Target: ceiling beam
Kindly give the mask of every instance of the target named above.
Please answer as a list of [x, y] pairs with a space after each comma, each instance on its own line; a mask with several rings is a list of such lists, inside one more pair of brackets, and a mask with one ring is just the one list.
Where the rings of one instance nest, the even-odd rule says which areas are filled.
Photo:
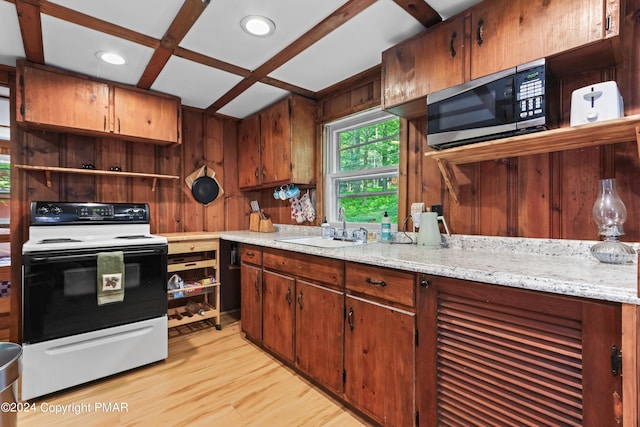
[[185, 0], [181, 8], [161, 40], [160, 45], [155, 51], [140, 79], [137, 86], [144, 89], [149, 89], [160, 73], [182, 40], [195, 23], [210, 2], [210, 0]]
[[148, 47], [155, 49], [160, 45], [160, 41], [154, 38], [125, 28], [90, 16], [64, 7], [46, 0], [40, 0], [40, 11], [45, 14], [84, 27]]
[[441, 17], [432, 7], [422, 0], [394, 0], [394, 2], [411, 15], [424, 26], [428, 28], [442, 21]]
[[[184, 5], [161, 41], [154, 38], [64, 7], [46, 0], [40, 0], [40, 12], [50, 16], [138, 44], [154, 49], [156, 52], [150, 61], [138, 85], [145, 84], [152, 85], [170, 56], [166, 56], [166, 50], [173, 44], [176, 44], [171, 54], [188, 60], [246, 78], [251, 75], [251, 71], [223, 61], [182, 48], [179, 44], [193, 24], [189, 22], [188, 18], [178, 18], [182, 12], [188, 17], [189, 12], [183, 10], [186, 6]], [[265, 76], [260, 82], [292, 92], [305, 97], [312, 97], [314, 92]], [[37, 3], [37, 0], [13, 0], [14, 2]], [[202, 0], [186, 0], [185, 4], [190, 3], [202, 3]], [[151, 83], [143, 81], [145, 74], [147, 79], [155, 75]], [[201, 12], [192, 18], [194, 22], [200, 16]], [[198, 5], [188, 4], [193, 9], [198, 9]], [[163, 54], [156, 53], [163, 49]], [[207, 5], [210, 0], [206, 0]]]
[[25, 54], [27, 60], [35, 63], [44, 64], [44, 52], [41, 21], [40, 14], [40, 6], [37, 0], [16, 0], [15, 3]]
[[246, 77], [206, 109], [207, 113], [214, 113], [251, 87], [255, 83], [260, 81], [270, 73], [290, 60], [325, 36], [333, 31], [376, 2], [376, 0], [350, 0], [302, 36], [289, 45], [262, 65], [252, 72], [250, 76]]

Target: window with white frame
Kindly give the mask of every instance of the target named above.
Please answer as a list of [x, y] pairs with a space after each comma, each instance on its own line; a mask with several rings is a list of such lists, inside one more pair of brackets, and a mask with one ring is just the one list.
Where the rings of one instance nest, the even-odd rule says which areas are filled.
[[340, 208], [344, 209], [347, 221], [353, 223], [380, 223], [386, 210], [393, 224], [397, 224], [398, 216], [399, 119], [397, 116], [376, 109], [367, 111], [341, 120], [330, 123], [325, 126], [326, 145], [326, 163], [325, 213], [329, 221], [338, 221], [338, 212]]

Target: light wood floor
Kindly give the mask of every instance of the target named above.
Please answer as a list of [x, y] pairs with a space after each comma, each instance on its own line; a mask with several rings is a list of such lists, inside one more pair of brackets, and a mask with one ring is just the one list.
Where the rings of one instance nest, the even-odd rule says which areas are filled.
[[[363, 426], [367, 424], [346, 410], [338, 403], [314, 388], [288, 368], [247, 341], [240, 331], [240, 323], [227, 317], [222, 319], [223, 329], [182, 327], [180, 333], [172, 329], [169, 335], [169, 356], [165, 361], [34, 400], [32, 411], [18, 414], [19, 427], [42, 426], [153, 426], [157, 427], [172, 426], [298, 426]], [[67, 409], [67, 414], [50, 413], [54, 408]], [[120, 411], [115, 410], [115, 404], [119, 404]]]

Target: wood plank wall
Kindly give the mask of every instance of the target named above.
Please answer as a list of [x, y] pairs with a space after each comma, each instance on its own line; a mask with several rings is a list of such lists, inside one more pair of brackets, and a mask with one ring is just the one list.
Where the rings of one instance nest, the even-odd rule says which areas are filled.
[[[431, 149], [426, 144], [426, 117], [402, 122], [402, 140], [407, 154], [402, 158], [399, 216], [407, 216], [411, 202], [424, 201], [428, 207], [432, 204], [443, 204], [448, 225], [453, 233], [488, 235], [598, 240], [596, 224], [592, 221], [591, 210], [597, 194], [598, 179], [616, 178], [619, 192], [627, 208], [628, 220], [625, 224], [626, 241], [640, 241], [640, 163], [636, 143], [620, 144], [549, 154], [503, 159], [459, 166], [455, 172], [461, 187], [461, 204], [455, 205], [444, 184], [435, 162], [424, 158], [424, 152]], [[617, 81], [624, 99], [626, 115], [640, 114], [640, 45], [636, 42], [640, 37], [640, 0], [627, 1], [622, 41], [623, 60], [615, 67], [594, 68], [588, 71], [564, 77], [560, 80], [562, 126], [568, 126], [570, 117], [570, 98], [573, 90], [589, 84], [613, 79]], [[380, 104], [380, 92], [372, 92], [379, 98], [374, 102], [361, 96], [368, 83], [363, 82], [357, 87], [342, 86], [329, 93], [320, 102], [321, 123]], [[379, 76], [369, 75], [370, 84], [379, 85]]]
[[[248, 202], [237, 186], [237, 120], [214, 117], [186, 108], [183, 111], [183, 145], [169, 147], [124, 141], [114, 138], [101, 138], [61, 133], [26, 130], [17, 127], [13, 119], [11, 152], [13, 164], [21, 164], [81, 168], [83, 163], [94, 163], [97, 169], [108, 169], [116, 164], [126, 171], [180, 176], [180, 180], [158, 180], [156, 191], [152, 191], [152, 179], [105, 176], [92, 176], [56, 173], [51, 173], [51, 187], [48, 186], [43, 172], [12, 169], [12, 210], [11, 215], [12, 245], [12, 265], [21, 266], [21, 246], [28, 238], [29, 206], [31, 201], [39, 200], [56, 201], [145, 202], [151, 206], [151, 232], [210, 231], [248, 229]], [[185, 177], [204, 164], [213, 169], [225, 195], [206, 206], [195, 201], [184, 181]], [[11, 340], [19, 343], [20, 287], [12, 287], [11, 302]], [[12, 268], [12, 283], [20, 283], [20, 268]], [[12, 105], [16, 98], [12, 94]]]

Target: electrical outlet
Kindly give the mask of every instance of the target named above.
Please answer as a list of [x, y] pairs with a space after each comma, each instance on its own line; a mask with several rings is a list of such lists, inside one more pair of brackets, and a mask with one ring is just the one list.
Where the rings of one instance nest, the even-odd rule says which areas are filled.
[[435, 205], [431, 205], [431, 210], [432, 212], [436, 212], [438, 216], [443, 216], [443, 205], [441, 204], [433, 204]]
[[421, 202], [416, 202], [411, 204], [411, 213], [420, 213], [424, 212], [425, 208], [425, 203]]

